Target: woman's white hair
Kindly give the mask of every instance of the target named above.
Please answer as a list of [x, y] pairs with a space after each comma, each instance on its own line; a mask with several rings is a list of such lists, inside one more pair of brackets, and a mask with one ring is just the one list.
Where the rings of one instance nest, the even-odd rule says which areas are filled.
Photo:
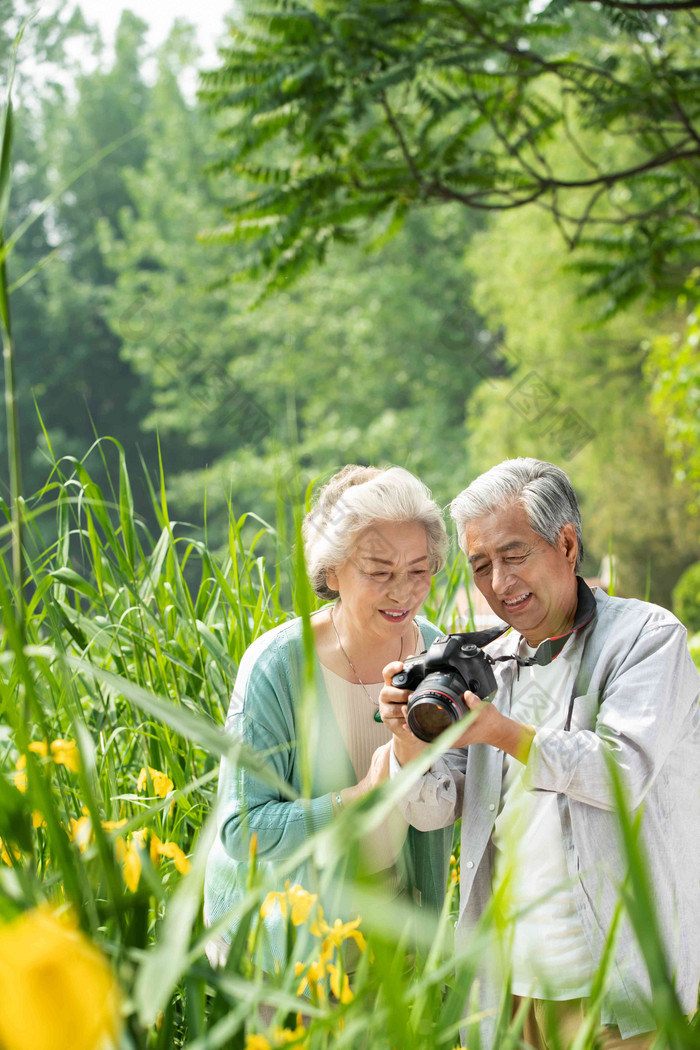
[[578, 542], [578, 554], [575, 569], [580, 570], [584, 552], [580, 511], [574, 490], [566, 473], [554, 464], [532, 458], [515, 458], [500, 463], [478, 477], [452, 501], [450, 511], [456, 524], [460, 547], [466, 552], [466, 529], [473, 520], [484, 515], [493, 513], [513, 504], [520, 504], [524, 507], [531, 528], [554, 547], [564, 524], [573, 524]]
[[302, 531], [307, 569], [313, 589], [319, 597], [333, 599], [338, 594], [327, 585], [327, 570], [339, 568], [350, 556], [359, 534], [373, 524], [415, 522], [424, 526], [426, 532], [430, 573], [436, 574], [444, 564], [449, 543], [441, 510], [424, 484], [407, 470], [397, 467], [385, 469], [348, 465], [330, 479], [320, 492], [313, 508], [306, 516]]

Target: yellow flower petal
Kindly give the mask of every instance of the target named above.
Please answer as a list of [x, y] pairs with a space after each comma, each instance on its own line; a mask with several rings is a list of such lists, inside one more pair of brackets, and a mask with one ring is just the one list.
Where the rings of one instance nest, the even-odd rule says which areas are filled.
[[[317, 994], [319, 1000], [323, 1001], [325, 997], [323, 982], [326, 970], [325, 965], [322, 961], [316, 961], [309, 964], [306, 974], [302, 978], [297, 989], [296, 996], [304, 995], [307, 985], [312, 992]], [[300, 962], [295, 965], [295, 973], [297, 976], [303, 973], [304, 967]]]
[[124, 879], [128, 889], [134, 893], [138, 887], [140, 879], [142, 867], [140, 855], [137, 845], [131, 840], [126, 849], [123, 862], [123, 871]]
[[14, 774], [14, 783], [16, 788], [22, 793], [26, 793], [28, 780], [26, 772], [24, 769], [18, 769]]
[[296, 884], [287, 891], [287, 896], [291, 906], [291, 917], [293, 925], [298, 926], [304, 924], [307, 920], [313, 906], [317, 899], [317, 895], [313, 895], [304, 890], [300, 885]]
[[14, 857], [15, 862], [21, 858], [21, 854], [17, 847], [13, 844], [7, 844], [0, 837], [0, 858], [5, 865], [12, 866]]
[[51, 743], [50, 748], [52, 757], [55, 763], [66, 767], [72, 772], [79, 773], [80, 765], [80, 757], [76, 742], [62, 739], [56, 739]]
[[35, 910], [26, 913], [8, 924], [0, 926], [0, 1045], [6, 1050], [92, 1050], [108, 1041], [117, 1042], [120, 1026], [119, 994], [115, 979], [104, 956], [82, 932], [71, 928], [44, 910]]
[[28, 745], [28, 749], [42, 757], [46, 758], [48, 754], [48, 744], [46, 740], [42, 741], [38, 741], [32, 742]]
[[246, 1038], [245, 1050], [272, 1050], [270, 1042], [262, 1034], [248, 1034]]
[[92, 832], [91, 819], [87, 816], [83, 816], [77, 819], [70, 817], [70, 828], [69, 835], [70, 839], [76, 843], [81, 852], [85, 852], [88, 847]]
[[116, 821], [101, 821], [101, 826], [106, 832], [110, 833], [118, 830], [125, 826], [127, 822], [126, 818]]
[[329, 963], [327, 968], [330, 976], [330, 982], [331, 990], [336, 997], [341, 1003], [345, 1004], [353, 1001], [353, 995], [350, 989], [348, 974], [343, 974], [342, 987], [341, 986], [339, 968]]
[[[165, 798], [174, 788], [173, 781], [164, 773], [154, 768], [149, 766], [148, 769], [155, 793], [161, 798]], [[147, 773], [146, 768], [141, 768], [137, 782], [137, 791], [141, 792], [146, 789], [147, 783]]]
[[298, 1026], [293, 1030], [277, 1026], [273, 1030], [273, 1038], [275, 1047], [278, 1048], [293, 1042], [298, 1043], [306, 1033], [306, 1029], [302, 1026]]
[[265, 918], [273, 911], [275, 903], [278, 903], [283, 916], [287, 915], [287, 896], [285, 892], [270, 891], [266, 896], [261, 906], [260, 913], [262, 918]]
[[152, 833], [150, 839], [149, 848], [151, 863], [155, 865], [157, 861], [161, 844], [161, 840], [156, 835]]
[[157, 850], [158, 854], [169, 858], [173, 860], [177, 871], [185, 875], [190, 869], [190, 863], [188, 858], [179, 846], [173, 842], [162, 842], [158, 841]]

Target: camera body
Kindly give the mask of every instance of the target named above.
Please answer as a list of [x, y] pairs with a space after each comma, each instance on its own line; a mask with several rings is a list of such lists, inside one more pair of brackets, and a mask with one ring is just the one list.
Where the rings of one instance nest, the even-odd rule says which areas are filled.
[[474, 643], [472, 633], [458, 633], [438, 637], [426, 652], [406, 661], [402, 671], [392, 677], [392, 686], [413, 691], [407, 710], [407, 723], [414, 735], [423, 741], [431, 742], [445, 729], [468, 713], [462, 697], [465, 691], [473, 692], [482, 699], [490, 697], [497, 687], [490, 657]]

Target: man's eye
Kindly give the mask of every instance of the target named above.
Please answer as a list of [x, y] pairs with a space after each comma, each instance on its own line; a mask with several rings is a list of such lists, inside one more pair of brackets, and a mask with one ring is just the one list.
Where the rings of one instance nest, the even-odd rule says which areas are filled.
[[386, 579], [390, 576], [388, 572], [376, 572], [371, 574], [372, 578], [381, 580]]
[[511, 564], [518, 564], [522, 563], [525, 559], [526, 555], [520, 555], [518, 556], [512, 556], [505, 559], [506, 563]]
[[474, 575], [483, 575], [489, 568], [489, 564], [482, 564], [477, 567], [473, 568]]

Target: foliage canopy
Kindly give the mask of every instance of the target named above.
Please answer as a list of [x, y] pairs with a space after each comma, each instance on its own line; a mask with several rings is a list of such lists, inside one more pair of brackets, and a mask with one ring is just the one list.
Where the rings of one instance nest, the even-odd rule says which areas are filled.
[[456, 201], [474, 210], [501, 211], [535, 204], [549, 212], [570, 248], [585, 244], [590, 291], [608, 290], [617, 302], [631, 299], [652, 285], [662, 296], [681, 284], [700, 243], [697, 225], [700, 94], [697, 90], [696, 4], [557, 1], [546, 4], [515, 0], [434, 0], [429, 4], [412, 0], [271, 0], [263, 6], [245, 1], [220, 68], [203, 75], [202, 99], [226, 118], [221, 156], [213, 170], [234, 172], [248, 183], [225, 208], [226, 222], [211, 234], [214, 240], [249, 242], [249, 250], [234, 268], [234, 274], [265, 275], [268, 288], [281, 287], [324, 256], [330, 244], [365, 237], [378, 220], [394, 230], [413, 207]]

